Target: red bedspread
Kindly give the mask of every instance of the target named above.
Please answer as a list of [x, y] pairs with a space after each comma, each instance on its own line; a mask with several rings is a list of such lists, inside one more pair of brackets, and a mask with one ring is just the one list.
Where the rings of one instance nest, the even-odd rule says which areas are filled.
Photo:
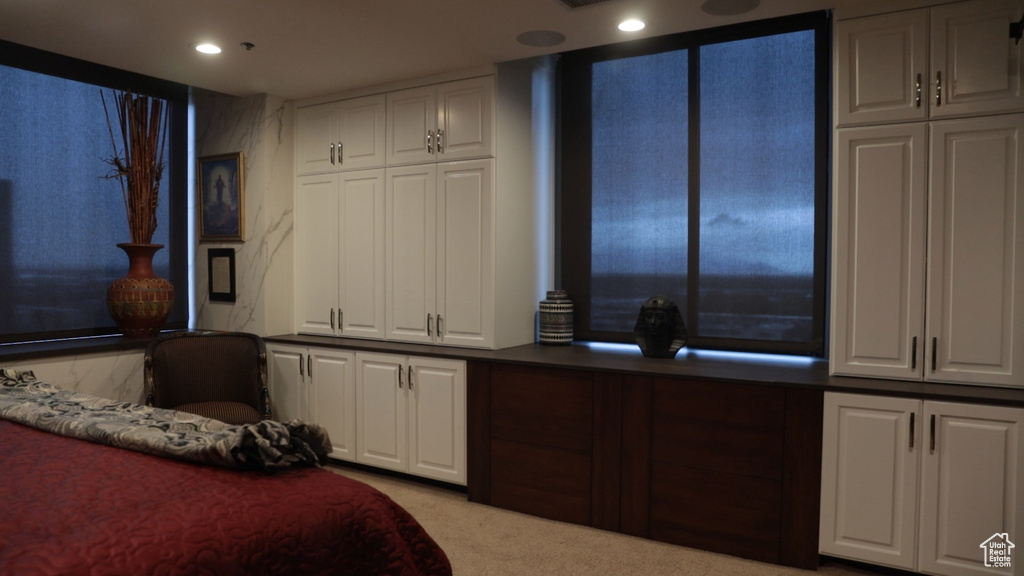
[[24, 576], [45, 574], [194, 575], [288, 574], [395, 575], [451, 575], [451, 567], [444, 553], [405, 510], [372, 487], [325, 470], [312, 468], [290, 470], [271, 475], [260, 472], [242, 472], [196, 465], [54, 435], [7, 421], [0, 421], [0, 574]]

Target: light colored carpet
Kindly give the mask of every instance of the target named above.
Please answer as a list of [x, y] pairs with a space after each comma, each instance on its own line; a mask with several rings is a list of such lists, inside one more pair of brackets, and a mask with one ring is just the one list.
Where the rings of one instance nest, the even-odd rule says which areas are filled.
[[534, 517], [469, 502], [464, 494], [403, 479], [373, 474], [331, 465], [332, 471], [367, 483], [388, 495], [412, 514], [445, 551], [453, 566], [455, 576], [811, 576], [860, 576], [874, 574], [847, 565], [827, 564], [812, 572], [757, 562]]

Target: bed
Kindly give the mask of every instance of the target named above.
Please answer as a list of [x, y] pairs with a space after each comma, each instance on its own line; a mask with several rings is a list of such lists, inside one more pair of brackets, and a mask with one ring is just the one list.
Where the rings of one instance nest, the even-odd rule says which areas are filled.
[[[453, 573], [444, 552], [406, 510], [372, 487], [318, 467], [325, 457], [326, 435], [318, 428], [295, 422], [271, 431], [232, 426], [176, 412], [102, 399], [55, 388], [36, 381], [30, 373], [0, 369], [0, 574], [169, 574], [309, 574], [432, 576]], [[171, 445], [164, 454], [140, 438], [162, 437]], [[99, 411], [100, 417], [83, 424], [80, 412]], [[125, 435], [124, 419], [141, 422]]]

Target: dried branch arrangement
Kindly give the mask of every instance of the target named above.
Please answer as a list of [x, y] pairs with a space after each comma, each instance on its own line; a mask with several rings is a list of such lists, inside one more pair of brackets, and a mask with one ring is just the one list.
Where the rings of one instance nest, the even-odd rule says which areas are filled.
[[135, 94], [130, 91], [114, 92], [114, 106], [120, 131], [120, 145], [115, 136], [110, 111], [105, 97], [101, 93], [114, 155], [105, 161], [113, 167], [107, 178], [118, 178], [121, 183], [132, 243], [150, 244], [157, 225], [157, 209], [159, 202], [159, 186], [164, 166], [163, 162], [167, 131], [167, 114], [163, 101], [158, 98]]

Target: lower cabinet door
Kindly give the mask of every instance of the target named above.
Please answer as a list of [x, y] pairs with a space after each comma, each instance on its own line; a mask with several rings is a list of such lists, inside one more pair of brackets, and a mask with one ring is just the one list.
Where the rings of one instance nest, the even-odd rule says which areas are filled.
[[309, 349], [310, 365], [308, 399], [309, 420], [324, 427], [329, 435], [332, 447], [331, 457], [343, 460], [354, 461], [356, 452], [355, 391], [355, 353], [328, 349]]
[[[1024, 574], [1024, 556], [1011, 550], [1008, 541], [1020, 546], [1024, 541], [1024, 409], [939, 402], [925, 402], [926, 445], [923, 451], [918, 571], [951, 576], [993, 574]], [[1000, 562], [1004, 552], [1010, 552], [1010, 562]]]
[[465, 362], [430, 358], [410, 358], [408, 362], [407, 377], [409, 444], [409, 473], [458, 484], [466, 484], [466, 422], [465, 389], [466, 383]]
[[832, 393], [826, 393], [824, 404], [823, 446], [819, 548], [821, 553], [910, 570], [914, 570], [915, 560], [919, 453], [922, 448], [920, 433], [921, 404], [920, 400]]
[[405, 356], [359, 352], [356, 356], [357, 448], [356, 462], [403, 472], [407, 471], [407, 404], [405, 364]]

